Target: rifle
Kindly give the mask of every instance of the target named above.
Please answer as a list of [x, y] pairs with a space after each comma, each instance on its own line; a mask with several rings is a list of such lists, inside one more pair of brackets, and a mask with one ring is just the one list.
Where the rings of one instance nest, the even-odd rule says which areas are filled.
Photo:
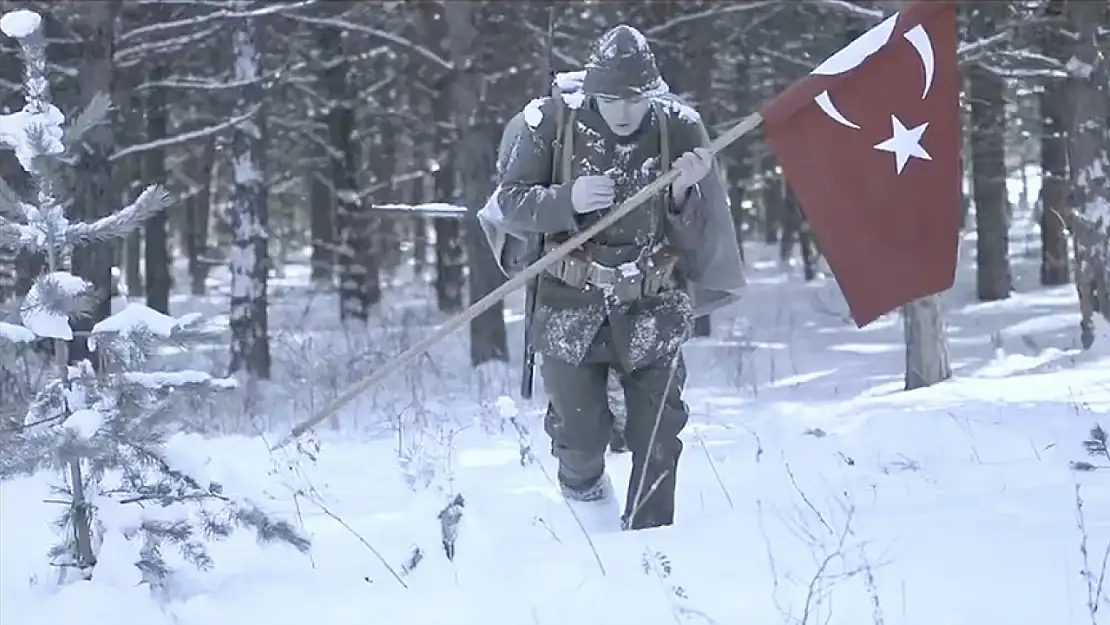
[[[541, 276], [537, 275], [527, 283], [525, 290], [525, 297], [523, 349], [522, 369], [520, 394], [522, 399], [529, 400], [533, 398], [536, 353], [531, 337], [530, 326], [534, 316]], [[554, 64], [554, 52], [555, 8], [552, 4], [548, 9], [548, 21], [545, 68], [541, 75], [545, 77], [546, 82], [544, 88], [550, 88], [555, 79]], [[542, 255], [544, 248], [544, 237], [539, 234], [537, 244], [537, 252]], [[553, 159], [552, 168], [553, 175], [557, 168], [557, 156]], [[557, 128], [563, 128], [560, 119]], [[561, 97], [557, 92], [554, 97]]]

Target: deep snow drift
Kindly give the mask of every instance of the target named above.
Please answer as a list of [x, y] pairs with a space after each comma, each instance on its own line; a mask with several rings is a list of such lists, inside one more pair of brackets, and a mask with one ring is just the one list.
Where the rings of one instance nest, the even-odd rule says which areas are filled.
[[[902, 393], [901, 321], [895, 315], [861, 331], [850, 327], [833, 283], [804, 284], [769, 262], [753, 262], [749, 297], [715, 322], [714, 337], [689, 344], [691, 425], [679, 474], [678, 523], [672, 528], [633, 533], [587, 533], [556, 494], [552, 461], [533, 406], [521, 407], [520, 427], [487, 433], [497, 419], [494, 392], [483, 400], [445, 399], [425, 387], [419, 418], [389, 407], [378, 421], [402, 425], [374, 438], [365, 429], [323, 430], [298, 449], [269, 453], [267, 444], [286, 432], [207, 439], [184, 433], [170, 443], [176, 454], [233, 492], [296, 518], [315, 541], [311, 557], [281, 547], [261, 548], [245, 535], [212, 547], [216, 569], [203, 573], [183, 567], [167, 595], [154, 600], [131, 563], [137, 547], [109, 532], [94, 581], [57, 588], [44, 554], [54, 540], [48, 476], [0, 484], [0, 620], [4, 625], [125, 623], [194, 625], [295, 624], [483, 625], [517, 623], [917, 624], [1091, 625], [1087, 570], [1096, 583], [1110, 535], [1110, 477], [1106, 470], [1074, 471], [1068, 464], [1079, 460], [1106, 467], [1110, 458], [1089, 457], [1081, 444], [1097, 421], [1110, 428], [1110, 337], [1103, 331], [1091, 353], [1079, 352], [1074, 288], [1042, 289], [1035, 284], [1035, 267], [1014, 239], [1018, 295], [1003, 303], [968, 303], [969, 269], [948, 298], [954, 379], [930, 389]], [[466, 498], [454, 562], [445, 559], [437, 513], [455, 492]], [[610, 459], [613, 481], [622, 492], [627, 480], [628, 456]], [[434, 363], [442, 376], [467, 369], [442, 355]], [[127, 520], [114, 511], [103, 510], [108, 527]], [[175, 315], [209, 304], [175, 302]], [[519, 315], [509, 310], [510, 333], [519, 334]], [[749, 249], [749, 256], [771, 257], [770, 250]], [[1110, 612], [1104, 590], [1100, 618]], [[405, 396], [403, 383], [387, 391]]]

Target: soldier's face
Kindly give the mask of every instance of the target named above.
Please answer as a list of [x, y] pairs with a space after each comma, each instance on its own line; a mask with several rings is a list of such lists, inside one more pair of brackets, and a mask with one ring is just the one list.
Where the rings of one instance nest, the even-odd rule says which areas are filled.
[[639, 128], [650, 107], [650, 101], [646, 98], [641, 97], [629, 98], [615, 98], [597, 97], [596, 102], [600, 114], [613, 133], [622, 136], [626, 136], [631, 134]]

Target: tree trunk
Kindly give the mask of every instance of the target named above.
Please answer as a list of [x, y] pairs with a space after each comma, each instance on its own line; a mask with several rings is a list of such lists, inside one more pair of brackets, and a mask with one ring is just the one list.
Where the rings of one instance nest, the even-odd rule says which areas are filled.
[[199, 187], [186, 204], [185, 244], [192, 295], [203, 296], [206, 292], [206, 280], [213, 261], [208, 256], [209, 219], [211, 210], [212, 186], [216, 155], [216, 140], [210, 137], [206, 142], [199, 159], [192, 159], [195, 174], [191, 177]]
[[[84, 147], [76, 166], [73, 218], [90, 221], [109, 215], [118, 204], [121, 194], [114, 168], [109, 159], [115, 148], [114, 123], [106, 123], [88, 131]], [[78, 68], [79, 97], [82, 103], [87, 104], [98, 94], [115, 95], [115, 70], [113, 58], [115, 35], [114, 28], [120, 5], [118, 1], [90, 3], [87, 7], [87, 18], [80, 21], [81, 56]], [[96, 242], [81, 246], [74, 250], [71, 261], [73, 273], [92, 283], [99, 297], [98, 304], [91, 315], [77, 318], [73, 323], [75, 338], [69, 345], [69, 355], [71, 362], [87, 359], [93, 360], [85, 338], [95, 323], [111, 315], [111, 293], [113, 257], [113, 242]]]
[[[446, 313], [454, 313], [463, 310], [464, 255], [460, 220], [453, 218], [433, 218], [433, 224], [435, 235], [435, 264], [436, 268], [435, 285], [438, 309]], [[452, 198], [455, 188], [453, 165], [441, 164], [435, 175], [436, 197], [442, 199], [446, 197]]]
[[[270, 379], [271, 361], [268, 331], [268, 219], [265, 148], [266, 128], [261, 79], [262, 75], [258, 18], [248, 17], [239, 22], [233, 35], [234, 80], [247, 85], [241, 88], [238, 108], [240, 112], [258, 109], [254, 116], [238, 125], [233, 133], [232, 146], [234, 195], [231, 222], [233, 240], [229, 269], [231, 276], [230, 318], [231, 342], [230, 373], [245, 371], [250, 378], [258, 380]], [[246, 11], [253, 3], [240, 0], [237, 4], [238, 9]]]
[[765, 244], [772, 245], [778, 242], [785, 212], [785, 201], [781, 177], [774, 172], [777, 165], [777, 159], [768, 149], [761, 161], [761, 168], [760, 175], [762, 183], [761, 196], [761, 201], [763, 217], [764, 238]]
[[[435, 262], [436, 266], [435, 287], [438, 309], [446, 313], [454, 313], [463, 310], [464, 280], [464, 247], [460, 220], [453, 218], [434, 218], [433, 222], [435, 237]], [[438, 168], [434, 174], [436, 201], [454, 203], [457, 199], [456, 168], [451, 155], [456, 152], [453, 142], [452, 116], [450, 98], [439, 97], [432, 101], [433, 117], [436, 121], [436, 145]]]
[[1005, 81], [990, 70], [974, 64], [968, 70], [969, 95], [972, 116], [971, 143], [973, 186], [977, 235], [977, 293], [980, 301], [994, 301], [1008, 298], [1013, 288], [1009, 260], [1007, 172], [1005, 160]]
[[[366, 145], [369, 151], [368, 158], [370, 181], [374, 188], [370, 198], [371, 205], [397, 202], [397, 191], [393, 182], [394, 176], [398, 173], [399, 135], [397, 121], [390, 116], [383, 116], [375, 122], [376, 130]], [[385, 274], [386, 281], [391, 281], [402, 261], [400, 246], [399, 224], [391, 215], [373, 212], [370, 224], [371, 249], [379, 272]], [[383, 77], [393, 71], [387, 58], [383, 56], [377, 65], [378, 75]], [[384, 99], [390, 96], [381, 93], [382, 105], [389, 107], [393, 104]], [[375, 304], [381, 300], [380, 289], [377, 298], [370, 303]]]
[[949, 352], [941, 304], [941, 296], [935, 295], [913, 301], [902, 309], [906, 350], [905, 391], [932, 385], [952, 377], [949, 359]]
[[[329, 285], [333, 284], [336, 242], [335, 231], [335, 200], [327, 182], [328, 173], [314, 170], [307, 174], [307, 183], [309, 190], [311, 253], [311, 278], [314, 283]], [[321, 149], [321, 161], [330, 162], [325, 150]], [[331, 36], [335, 35], [325, 30]]]
[[[450, 94], [454, 104], [456, 127], [460, 129], [459, 149], [453, 151], [456, 168], [462, 179], [462, 202], [468, 209], [465, 224], [470, 302], [474, 303], [491, 292], [503, 283], [504, 277], [489, 248], [476, 216], [493, 186], [496, 173], [497, 138], [493, 133], [495, 127], [484, 120], [479, 121], [483, 106], [481, 99], [483, 77], [476, 68], [482, 42], [474, 22], [481, 5], [470, 0], [456, 0], [444, 4], [450, 55], [455, 68], [451, 81]], [[470, 321], [470, 347], [471, 365], [476, 366], [492, 361], [505, 362], [509, 360], [503, 302], [499, 302]]]
[[[169, 313], [169, 299], [172, 283], [167, 228], [167, 217], [165, 211], [160, 211], [145, 223], [144, 241], [146, 301], [148, 306], [163, 313]], [[153, 142], [167, 137], [168, 114], [166, 104], [166, 93], [164, 89], [155, 88], [148, 91], [146, 106], [146, 139]], [[164, 184], [166, 177], [166, 152], [164, 148], [148, 150], [143, 156], [143, 176], [149, 184]], [[150, 76], [151, 81], [162, 81], [166, 75], [166, 67], [159, 62], [152, 70]]]
[[783, 230], [780, 240], [780, 257], [783, 262], [789, 262], [793, 254], [793, 249], [796, 242], [799, 249], [804, 278], [807, 282], [816, 279], [817, 273], [817, 257], [813, 235], [800, 204], [789, 185], [784, 184], [785, 190]]
[[[0, 249], [0, 304], [18, 295], [19, 273], [20, 266], [19, 259], [20, 254], [8, 249]], [[0, 85], [7, 83], [20, 84], [23, 69], [21, 58], [14, 40], [5, 37], [6, 41], [0, 43], [0, 81]], [[26, 173], [19, 165], [14, 153], [4, 149], [0, 154], [0, 177], [18, 194], [22, 197], [25, 191], [25, 181]], [[8, 114], [22, 106], [22, 99], [19, 90], [0, 87], [0, 113]]]
[[[1067, 129], [1068, 107], [1067, 84], [1062, 80], [1049, 80], [1040, 95], [1041, 141], [1041, 165], [1042, 173], [1040, 230], [1041, 238], [1041, 250], [1040, 283], [1046, 287], [1066, 284], [1070, 278], [1066, 221], [1068, 194]], [[1049, 58], [1063, 59], [1067, 56], [1066, 44], [1061, 34], [1053, 29], [1045, 28], [1043, 52]]]
[[1071, 224], [1075, 239], [1076, 285], [1079, 296], [1081, 315], [1081, 342], [1086, 349], [1094, 343], [1093, 313], [1098, 312], [1110, 320], [1110, 294], [1107, 283], [1107, 260], [1104, 252], [1110, 232], [1110, 158], [1110, 71], [1106, 57], [1099, 49], [1098, 26], [1107, 22], [1110, 11], [1104, 3], [1069, 1], [1067, 5], [1073, 27], [1078, 35], [1067, 66], [1073, 107], [1069, 139], [1069, 161], [1071, 165], [1072, 215]]
[[356, 319], [364, 322], [368, 320], [371, 308], [381, 297], [378, 268], [371, 245], [369, 216], [357, 191], [357, 173], [359, 165], [359, 147], [353, 142], [354, 126], [354, 112], [349, 78], [350, 66], [345, 57], [339, 31], [331, 31], [322, 43], [328, 43], [321, 52], [327, 67], [323, 75], [331, 106], [327, 118], [331, 186], [337, 213], [338, 236], [340, 243], [338, 259], [340, 316], [342, 320]]
[[[79, 97], [84, 106], [98, 95], [114, 95], [116, 73], [114, 61], [115, 25], [121, 6], [118, 0], [89, 3], [85, 9], [87, 13], [75, 28], [81, 53], [77, 68]], [[112, 214], [120, 196], [118, 181], [113, 175], [114, 169], [109, 159], [115, 148], [114, 125], [109, 117], [107, 122], [89, 130], [75, 168], [74, 209], [70, 214], [71, 218], [90, 221]], [[85, 243], [72, 251], [71, 272], [91, 283], [100, 297], [91, 315], [79, 317], [73, 321], [74, 339], [68, 344], [68, 359], [70, 363], [87, 360], [95, 367], [100, 364], [88, 347], [87, 336], [95, 324], [111, 315], [111, 296], [113, 249], [111, 242]], [[71, 496], [71, 520], [76, 544], [77, 568], [87, 575], [96, 563], [86, 489], [81, 463], [75, 460], [69, 462], [66, 470]], [[59, 346], [57, 353], [60, 359], [66, 356]], [[54, 270], [65, 269], [55, 265]]]

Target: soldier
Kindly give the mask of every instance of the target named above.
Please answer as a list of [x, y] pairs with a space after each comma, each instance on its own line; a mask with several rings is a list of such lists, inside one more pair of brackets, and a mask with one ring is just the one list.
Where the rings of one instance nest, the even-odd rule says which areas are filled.
[[709, 151], [707, 133], [697, 113], [669, 94], [644, 35], [628, 25], [619, 25], [601, 36], [585, 69], [581, 92], [565, 98], [559, 94], [533, 101], [514, 121], [520, 131], [510, 135], [498, 188], [479, 216], [503, 269], [507, 241], [542, 240], [545, 253], [595, 221], [672, 167], [680, 172], [673, 185], [549, 269], [539, 280], [534, 314], [527, 329], [541, 358], [540, 371], [551, 405], [544, 422], [559, 463], [558, 479], [563, 495], [574, 502], [611, 502], [612, 486], [605, 472], [605, 454], [613, 427], [607, 389], [610, 370], [615, 371], [623, 388], [626, 417], [624, 436], [632, 455], [632, 472], [621, 522], [626, 530], [673, 524], [677, 463], [683, 447], [679, 435], [688, 421], [688, 409], [681, 397], [686, 375], [680, 348], [690, 335], [694, 317], [734, 300], [744, 282], [740, 254], [724, 188]]

